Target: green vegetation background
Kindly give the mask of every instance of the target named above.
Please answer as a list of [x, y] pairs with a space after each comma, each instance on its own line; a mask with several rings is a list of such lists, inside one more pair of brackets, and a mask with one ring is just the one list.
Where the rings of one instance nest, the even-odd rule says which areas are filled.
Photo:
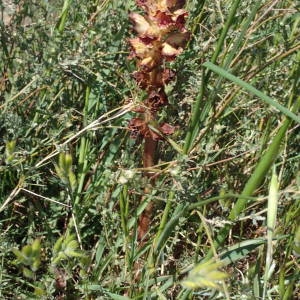
[[[188, 0], [186, 7], [189, 13], [188, 26], [193, 36], [184, 52], [172, 65], [177, 74], [176, 80], [167, 87], [170, 105], [159, 117], [178, 128], [170, 141], [161, 142], [159, 152], [159, 179], [145, 203], [139, 203], [146, 183], [141, 173], [141, 143], [128, 137], [127, 123], [133, 114], [128, 108], [129, 101], [137, 103], [143, 95], [129, 75], [135, 70], [134, 62], [128, 60], [128, 38], [134, 34], [128, 19], [128, 11], [138, 11], [134, 1], [107, 0], [83, 1], [1, 1], [0, 108], [0, 299], [261, 299], [295, 299], [299, 298], [300, 197], [299, 152], [300, 54], [300, 8], [296, 1]], [[156, 209], [147, 243], [139, 249], [136, 239], [136, 221], [148, 201], [154, 201]], [[212, 274], [205, 263], [212, 256], [221, 260], [228, 277], [224, 282], [221, 272]], [[270, 220], [277, 215], [275, 225]], [[275, 184], [270, 185], [272, 173]], [[200, 269], [192, 269], [199, 262]], [[268, 102], [270, 96], [275, 104]]]

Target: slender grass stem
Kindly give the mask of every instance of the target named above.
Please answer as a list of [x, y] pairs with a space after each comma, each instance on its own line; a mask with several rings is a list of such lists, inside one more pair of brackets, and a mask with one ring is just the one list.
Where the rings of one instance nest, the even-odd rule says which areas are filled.
[[63, 8], [62, 9], [60, 19], [58, 24], [57, 25], [57, 29], [59, 33], [62, 33], [64, 31], [70, 6], [72, 4], [73, 0], [64, 0]]
[[230, 28], [233, 24], [233, 20], [235, 16], [237, 10], [240, 4], [241, 0], [235, 0], [232, 5], [228, 16], [222, 31], [217, 43], [216, 48], [212, 57], [211, 61], [214, 63], [216, 62], [221, 51], [223, 47], [225, 39]]
[[[205, 73], [203, 70], [202, 75], [202, 80], [200, 90], [198, 95], [196, 98], [194, 106], [192, 110], [192, 114], [190, 124], [185, 140], [184, 149], [184, 154], [188, 154], [192, 146], [193, 142], [196, 137], [199, 130], [199, 122], [201, 111], [201, 106], [206, 90], [207, 84], [209, 80], [210, 76], [210, 72]], [[233, 23], [233, 20], [240, 3], [240, 0], [235, 0], [232, 5], [226, 22], [224, 26], [220, 36], [213, 55], [211, 61], [215, 63], [223, 47], [225, 39], [230, 28]]]
[[[86, 170], [88, 162], [87, 158], [87, 154], [89, 146], [89, 143], [85, 135], [82, 135], [79, 150], [79, 155], [78, 164], [80, 167], [80, 169], [78, 173], [78, 186], [75, 201], [75, 205], [79, 205], [78, 204], [80, 200], [80, 195], [83, 189], [85, 177], [86, 175]], [[89, 103], [89, 99], [91, 91], [90, 87], [86, 87], [85, 93], [85, 97], [84, 116], [83, 123], [86, 128], [87, 125], [87, 118]]]
[[168, 216], [172, 205], [172, 201], [174, 197], [175, 194], [174, 191], [170, 191], [169, 194], [169, 196], [164, 210], [163, 215], [161, 219], [159, 227], [153, 243], [154, 247], [157, 248], [157, 243], [165, 227], [168, 220]]
[[206, 67], [222, 76], [228, 79], [242, 87], [255, 95], [270, 105], [274, 107], [290, 118], [298, 123], [300, 123], [300, 118], [288, 109], [277, 102], [275, 101], [271, 98], [258, 90], [251, 85], [231, 74], [222, 68], [219, 67], [210, 62], [205, 62], [202, 66]]

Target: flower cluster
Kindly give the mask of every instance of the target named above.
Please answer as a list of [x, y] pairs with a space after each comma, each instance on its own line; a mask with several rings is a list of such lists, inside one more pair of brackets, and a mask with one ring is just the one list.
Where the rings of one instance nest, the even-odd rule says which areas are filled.
[[133, 137], [140, 136], [157, 140], [161, 139], [160, 131], [162, 134], [173, 134], [174, 128], [170, 125], [165, 123], [159, 125], [154, 132], [149, 124], [155, 120], [156, 112], [162, 107], [168, 104], [167, 96], [164, 90], [164, 86], [172, 80], [175, 75], [173, 71], [165, 67], [165, 62], [174, 60], [182, 51], [190, 35], [184, 26], [187, 13], [183, 8], [186, 0], [136, 0], [137, 5], [146, 13], [142, 15], [132, 12], [129, 16], [134, 25], [134, 29], [138, 36], [129, 40], [131, 48], [130, 58], [136, 58], [138, 70], [132, 74], [140, 88], [146, 91], [147, 97], [143, 105], [135, 110], [143, 115], [142, 116], [131, 120], [129, 124], [129, 128]]

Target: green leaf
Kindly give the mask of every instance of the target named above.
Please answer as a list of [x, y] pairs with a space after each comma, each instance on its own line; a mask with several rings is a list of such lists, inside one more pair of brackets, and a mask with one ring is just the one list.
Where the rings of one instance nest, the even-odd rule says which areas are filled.
[[14, 248], [13, 250], [12, 248], [12, 251], [17, 258], [17, 262], [15, 263], [22, 262], [25, 258], [24, 254], [20, 251], [18, 249]]
[[86, 286], [86, 289], [90, 291], [102, 291], [103, 289], [104, 288], [100, 285], [94, 284], [90, 284]]
[[99, 245], [98, 245], [95, 257], [96, 264], [99, 265], [101, 261], [105, 248], [104, 238], [102, 237], [100, 237], [99, 240]]
[[60, 253], [56, 256], [52, 258], [52, 260], [51, 264], [54, 265], [58, 264], [60, 261], [67, 259], [67, 256], [62, 252], [58, 252]]
[[55, 255], [60, 251], [61, 251], [63, 241], [64, 237], [62, 235], [56, 242], [53, 247], [53, 255]]
[[14, 154], [16, 144], [16, 140], [12, 140], [14, 141], [9, 141], [6, 143], [5, 152], [5, 157], [6, 163], [9, 163], [13, 161], [15, 155]]
[[43, 288], [35, 286], [34, 289], [34, 293], [37, 297], [41, 297], [46, 295], [46, 292]]
[[179, 154], [183, 154], [184, 150], [183, 152], [183, 148], [180, 147], [174, 140], [169, 137], [165, 136], [166, 139], [170, 144]]
[[31, 270], [34, 272], [36, 272], [38, 269], [41, 263], [40, 259], [36, 259], [36, 261], [35, 259], [31, 266]]
[[117, 300], [129, 300], [132, 299], [126, 296], [122, 296], [112, 293], [108, 292], [104, 292], [112, 298], [110, 299]]
[[64, 237], [64, 240], [63, 244], [64, 244], [63, 248], [67, 246], [64, 245], [68, 245], [71, 241], [75, 240], [75, 236], [74, 234], [70, 234], [68, 231]]
[[72, 167], [72, 157], [69, 153], [65, 153], [67, 154], [64, 154], [64, 168], [66, 172], [67, 173]]
[[68, 244], [67, 244], [65, 249], [64, 250], [65, 254], [69, 256], [69, 252], [70, 253], [74, 251], [78, 248], [78, 242], [75, 240], [70, 241]]
[[295, 234], [294, 241], [294, 246], [293, 251], [295, 255], [299, 257], [300, 255], [300, 226], [298, 226], [298, 227]]
[[74, 191], [77, 185], [77, 180], [75, 175], [73, 171], [71, 169], [68, 174], [70, 186], [71, 186], [72, 191]]
[[252, 251], [261, 245], [265, 243], [266, 243], [266, 239], [250, 239], [252, 240], [247, 240], [240, 243], [238, 243], [230, 247], [224, 252], [220, 254], [220, 258], [221, 260], [224, 264], [225, 265], [236, 262], [236, 261], [240, 260], [245, 257]]
[[32, 251], [32, 246], [30, 245], [26, 245], [22, 248], [22, 252], [24, 256], [28, 258], [32, 256], [33, 252]]
[[163, 247], [167, 241], [175, 227], [178, 223], [181, 216], [182, 217], [186, 212], [188, 208], [188, 204], [179, 204], [176, 208], [173, 214], [165, 225], [163, 229], [161, 230], [160, 234], [155, 241], [153, 252], [157, 256], [159, 252]]

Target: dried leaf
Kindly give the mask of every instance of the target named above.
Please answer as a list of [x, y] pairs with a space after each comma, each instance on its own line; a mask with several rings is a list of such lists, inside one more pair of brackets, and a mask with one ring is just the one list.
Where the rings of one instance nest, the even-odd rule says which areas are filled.
[[133, 39], [129, 39], [129, 43], [130, 43], [134, 51], [134, 53], [137, 57], [142, 58], [146, 57], [150, 52], [152, 47], [154, 47], [150, 44], [147, 44], [139, 38], [131, 38]]
[[190, 33], [188, 32], [183, 32], [185, 33], [180, 32], [176, 32], [171, 34], [170, 34], [166, 40], [166, 44], [167, 43], [173, 47], [177, 48], [180, 47], [184, 47], [190, 38]]

